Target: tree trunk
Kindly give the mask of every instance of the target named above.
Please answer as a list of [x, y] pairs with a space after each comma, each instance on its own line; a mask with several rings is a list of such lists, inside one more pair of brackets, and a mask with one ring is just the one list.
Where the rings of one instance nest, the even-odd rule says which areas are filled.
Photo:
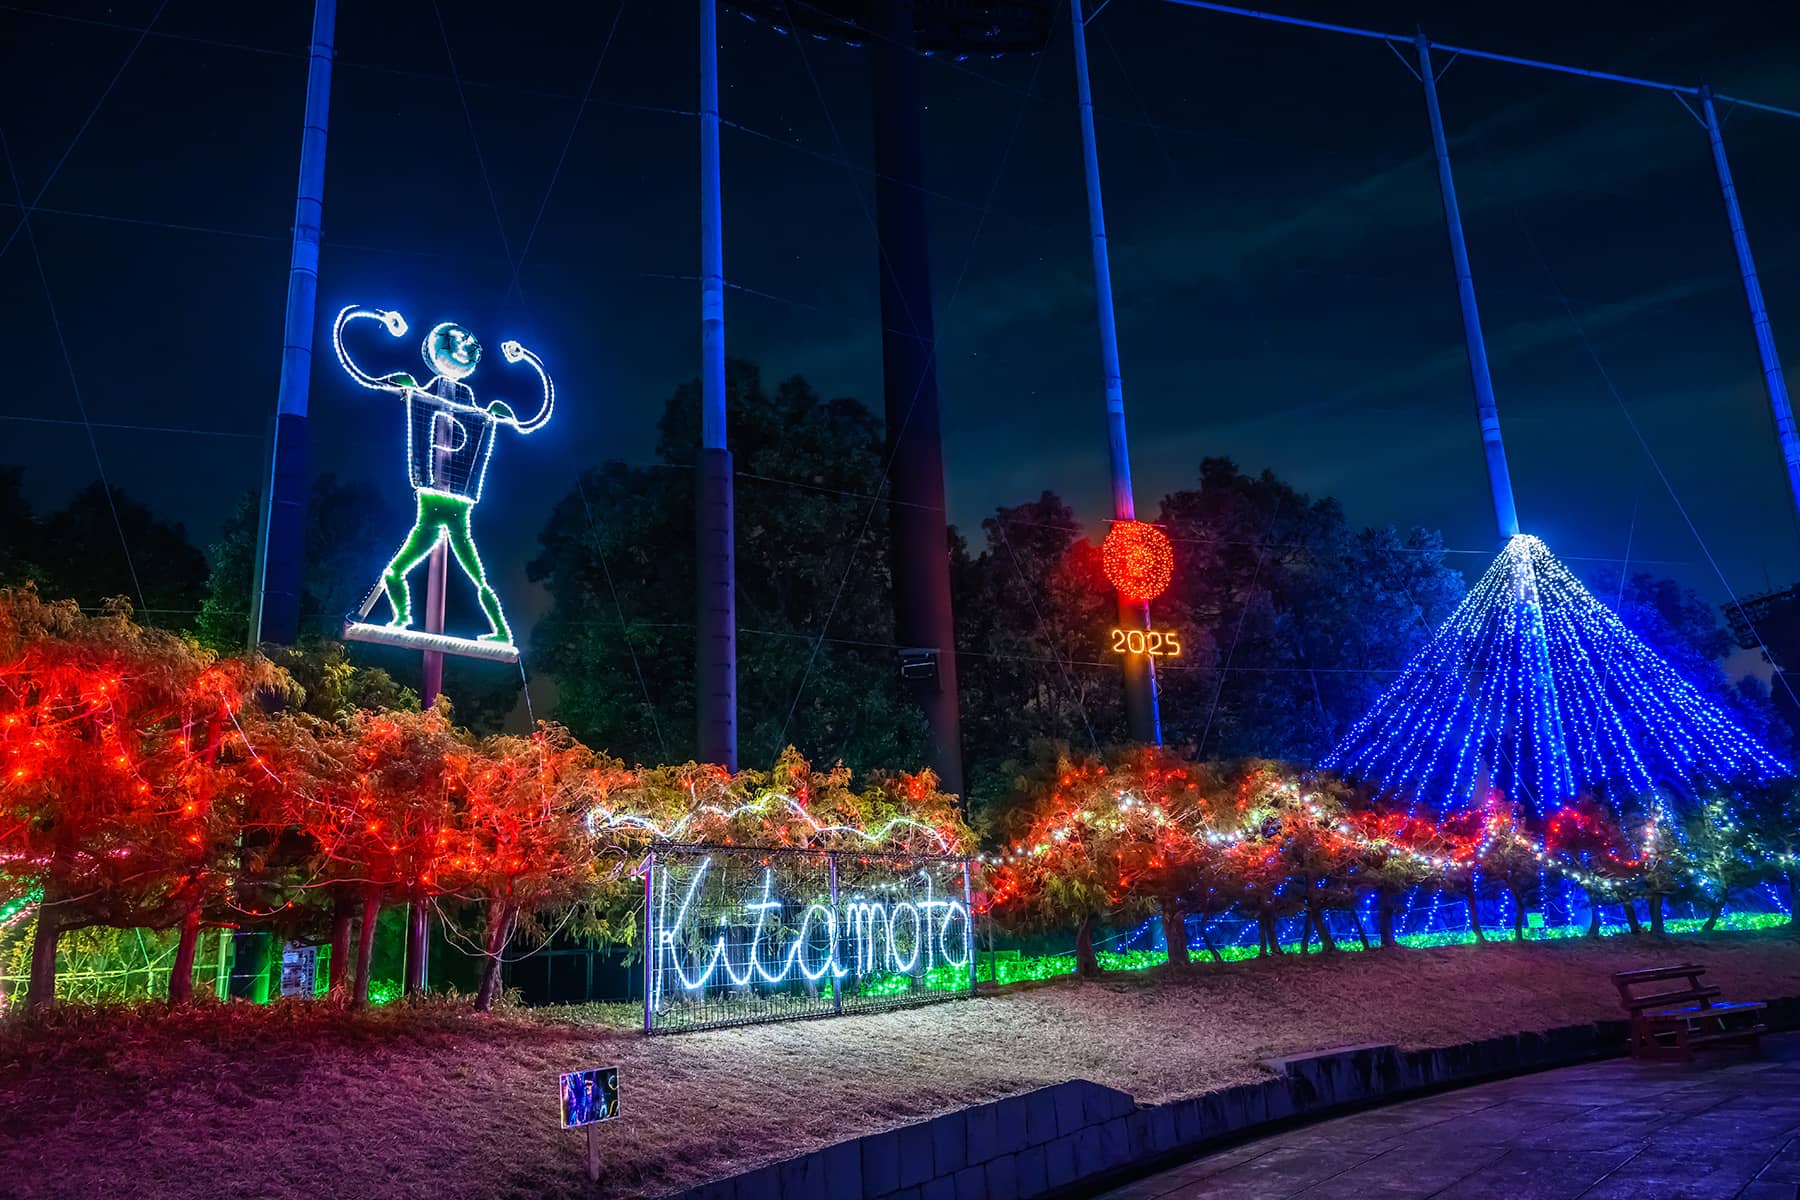
[[407, 946], [404, 988], [406, 995], [410, 997], [429, 991], [428, 965], [430, 908], [422, 897], [410, 902], [407, 911]]
[[26, 1003], [28, 1008], [34, 1010], [47, 1010], [55, 1006], [56, 964], [57, 943], [61, 931], [58, 923], [48, 910], [50, 893], [46, 892], [45, 900], [40, 901], [32, 953]]
[[489, 1012], [499, 993], [502, 974], [502, 957], [508, 938], [511, 915], [504, 903], [490, 900], [488, 907], [485, 946], [486, 959], [474, 1006], [477, 1012]]
[[1586, 937], [1593, 939], [1599, 939], [1602, 935], [1602, 921], [1601, 904], [1599, 898], [1592, 889], [1587, 889], [1586, 892], [1590, 908], [1590, 919]]
[[370, 974], [373, 946], [381, 903], [381, 888], [369, 888], [363, 895], [362, 923], [359, 938], [353, 1000], [354, 1006], [360, 1008], [368, 1006], [370, 989]]
[[1312, 902], [1307, 905], [1307, 914], [1319, 940], [1321, 953], [1331, 953], [1337, 951], [1337, 945], [1325, 919], [1323, 905], [1318, 902]]
[[1303, 956], [1309, 955], [1311, 951], [1312, 931], [1312, 911], [1310, 905], [1303, 905], [1302, 912], [1302, 926], [1299, 939], [1299, 953]]
[[1099, 978], [1102, 974], [1103, 970], [1098, 960], [1093, 943], [1093, 932], [1094, 916], [1084, 916], [1077, 929], [1075, 952], [1078, 977], [1085, 979]]
[[1643, 929], [1635, 905], [1635, 899], [1626, 899], [1623, 903], [1623, 908], [1626, 921], [1630, 933], [1634, 935], [1642, 935]]
[[1178, 969], [1187, 967], [1190, 963], [1189, 941], [1186, 928], [1186, 915], [1174, 900], [1164, 899], [1161, 906], [1161, 921], [1168, 952], [1168, 965]]
[[1486, 939], [1481, 926], [1476, 886], [1472, 879], [1464, 886], [1463, 893], [1467, 905], [1471, 927], [1474, 939], [1477, 944], [1485, 944]]
[[353, 952], [351, 934], [355, 911], [352, 897], [340, 893], [334, 900], [332, 914], [328, 984], [331, 995], [339, 995], [350, 976], [350, 957]]
[[1513, 940], [1520, 943], [1525, 940], [1524, 936], [1526, 913], [1525, 899], [1521, 894], [1518, 889], [1509, 884], [1506, 889], [1508, 895], [1512, 901], [1512, 922]]
[[201, 922], [201, 912], [198, 903], [183, 916], [176, 955], [169, 979], [168, 998], [171, 1005], [186, 1003], [192, 999], [193, 971]]
[[1790, 870], [1785, 873], [1789, 889], [1790, 909], [1790, 917], [1787, 928], [1792, 936], [1800, 936], [1800, 871]]
[[1665, 896], [1657, 892], [1649, 897], [1650, 925], [1652, 935], [1660, 937], [1665, 934], [1664, 912]]
[[1372, 948], [1358, 907], [1353, 901], [1349, 909], [1362, 950], [1367, 951]]
[[1395, 930], [1395, 896], [1384, 890], [1377, 893], [1377, 913], [1378, 935], [1381, 947], [1385, 949], [1393, 949], [1399, 946]]
[[1215, 963], [1220, 963], [1224, 961], [1219, 951], [1211, 939], [1206, 920], [1202, 919], [1200, 927], [1200, 934], [1203, 944]]
[[1258, 913], [1259, 926], [1272, 956], [1280, 956], [1285, 953], [1279, 941], [1277, 923], [1275, 915], [1272, 910], [1264, 910]]
[[1723, 912], [1725, 905], [1725, 900], [1722, 897], [1709, 901], [1708, 914], [1702, 928], [1702, 932], [1710, 933], [1716, 929], [1717, 923]]

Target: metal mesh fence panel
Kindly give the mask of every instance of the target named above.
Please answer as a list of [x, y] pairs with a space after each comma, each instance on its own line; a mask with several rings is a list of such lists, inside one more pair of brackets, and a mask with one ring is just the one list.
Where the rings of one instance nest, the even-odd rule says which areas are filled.
[[962, 859], [729, 847], [663, 847], [656, 849], [647, 878], [646, 1031], [658, 1033], [863, 1012], [972, 995], [974, 935], [967, 894], [968, 863]]

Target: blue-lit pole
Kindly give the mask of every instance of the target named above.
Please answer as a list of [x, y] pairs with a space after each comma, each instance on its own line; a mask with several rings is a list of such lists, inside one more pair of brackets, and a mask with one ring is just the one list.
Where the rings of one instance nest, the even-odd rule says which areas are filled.
[[700, 0], [701, 82], [701, 220], [702, 434], [696, 470], [697, 628], [697, 756], [700, 761], [720, 764], [735, 772], [738, 766], [735, 677], [735, 603], [732, 457], [727, 444], [722, 217], [719, 148], [716, 0]]
[[1429, 42], [1421, 31], [1415, 40], [1426, 99], [1441, 195], [1456, 277], [1471, 377], [1497, 525], [1503, 541], [1520, 532], [1480, 318], [1441, 115]]
[[269, 439], [269, 457], [262, 492], [248, 634], [251, 651], [264, 641], [292, 643], [298, 635], [307, 476], [307, 413], [315, 313], [335, 21], [335, 0], [316, 0], [313, 25], [277, 408]]
[[1749, 240], [1722, 138], [1711, 88], [1703, 86], [1699, 92], [1703, 116], [1721, 188], [1750, 315], [1766, 388], [1797, 511], [1800, 514], [1800, 432], [1796, 431], [1794, 416]]
[[[1080, 0], [1071, 0], [1074, 53], [1102, 357], [1114, 518], [1120, 521], [1136, 520], [1134, 504], [1105, 224], [1085, 39], [1085, 21]], [[1148, 654], [1123, 655], [1126, 716], [1131, 737], [1138, 742], [1160, 746], [1162, 740], [1153, 660]], [[1148, 603], [1119, 597], [1119, 621], [1125, 628], [1149, 629]]]

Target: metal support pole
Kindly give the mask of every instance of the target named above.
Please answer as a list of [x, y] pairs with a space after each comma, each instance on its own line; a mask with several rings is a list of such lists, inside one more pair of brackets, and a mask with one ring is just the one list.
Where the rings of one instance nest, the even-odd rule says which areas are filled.
[[841, 913], [837, 853], [828, 853], [830, 901], [832, 918], [829, 926], [831, 933], [831, 949], [829, 973], [833, 992], [834, 1014], [841, 1015], [843, 1011], [843, 983], [835, 972], [838, 940], [838, 920]]
[[883, 373], [884, 420], [889, 463], [890, 562], [898, 659], [903, 686], [925, 716], [931, 735], [931, 764], [944, 791], [962, 796], [964, 785], [935, 347], [927, 213], [923, 185], [922, 113], [924, 108], [914, 0], [876, 0], [872, 35], [869, 43]]
[[298, 635], [308, 465], [306, 424], [314, 326], [335, 22], [335, 0], [315, 0], [315, 6], [285, 322], [283, 356], [276, 413], [269, 434], [268, 459], [259, 514], [259, 527], [248, 627], [248, 643], [252, 653], [263, 640], [291, 644]]
[[[1081, 0], [1070, 0], [1074, 53], [1102, 358], [1114, 517], [1121, 522], [1135, 520], [1135, 514], [1109, 262]], [[1154, 664], [1149, 654], [1128, 654], [1123, 657], [1125, 707], [1131, 739], [1143, 744], [1162, 744]], [[1148, 603], [1119, 597], [1119, 624], [1126, 629], [1149, 629]]]
[[696, 470], [697, 632], [697, 759], [737, 770], [734, 520], [733, 470], [727, 435], [721, 185], [720, 180], [716, 0], [700, 0], [701, 82], [701, 196], [702, 440]]
[[977, 944], [974, 929], [974, 914], [972, 904], [971, 869], [969, 860], [963, 859], [962, 864], [964, 907], [966, 922], [966, 952], [970, 967], [969, 985], [971, 996], [978, 993], [978, 969]]
[[660, 948], [657, 943], [658, 930], [655, 922], [654, 889], [656, 858], [653, 850], [646, 855], [645, 878], [645, 939], [643, 951], [644, 965], [644, 1030], [647, 1035], [653, 1032], [655, 1004], [655, 973], [660, 965]]
[[1700, 90], [1701, 110], [1720, 184], [1749, 311], [1767, 393], [1796, 508], [1800, 515], [1800, 432], [1796, 431], [1794, 416], [1759, 279], [1725, 149], [1711, 89], [1703, 85]]
[[1415, 40], [1427, 106], [1443, 207], [1456, 277], [1470, 371], [1498, 531], [1503, 541], [1517, 535], [1520, 531], [1491, 378], [1487, 354], [1438, 99], [1435, 76], [1428, 39], [1420, 31]]
[[[448, 548], [446, 540], [441, 537], [429, 555], [425, 612], [426, 632], [433, 634], [442, 634], [444, 629], [447, 594], [447, 568]], [[444, 655], [442, 651], [422, 650], [422, 675], [421, 702], [424, 709], [429, 710], [435, 703], [442, 689]]]

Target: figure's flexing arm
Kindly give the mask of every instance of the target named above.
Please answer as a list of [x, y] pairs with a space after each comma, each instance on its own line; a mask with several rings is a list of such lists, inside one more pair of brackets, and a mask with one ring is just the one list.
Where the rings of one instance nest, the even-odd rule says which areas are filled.
[[403, 317], [395, 311], [373, 309], [353, 305], [345, 308], [338, 314], [334, 327], [334, 346], [343, 369], [360, 385], [371, 389], [403, 394], [407, 388], [419, 386], [412, 375], [401, 371], [377, 378], [358, 367], [349, 356], [343, 337], [346, 326], [352, 321], [365, 318], [378, 320], [392, 336], [398, 338], [406, 333], [407, 325]]
[[552, 415], [554, 404], [554, 386], [539, 357], [516, 342], [509, 340], [501, 344], [502, 357], [509, 363], [525, 362], [538, 374], [542, 387], [542, 403], [537, 415], [522, 422], [504, 401], [496, 401], [489, 404], [486, 409], [496, 420], [511, 425], [521, 433], [529, 434], [544, 426]]

